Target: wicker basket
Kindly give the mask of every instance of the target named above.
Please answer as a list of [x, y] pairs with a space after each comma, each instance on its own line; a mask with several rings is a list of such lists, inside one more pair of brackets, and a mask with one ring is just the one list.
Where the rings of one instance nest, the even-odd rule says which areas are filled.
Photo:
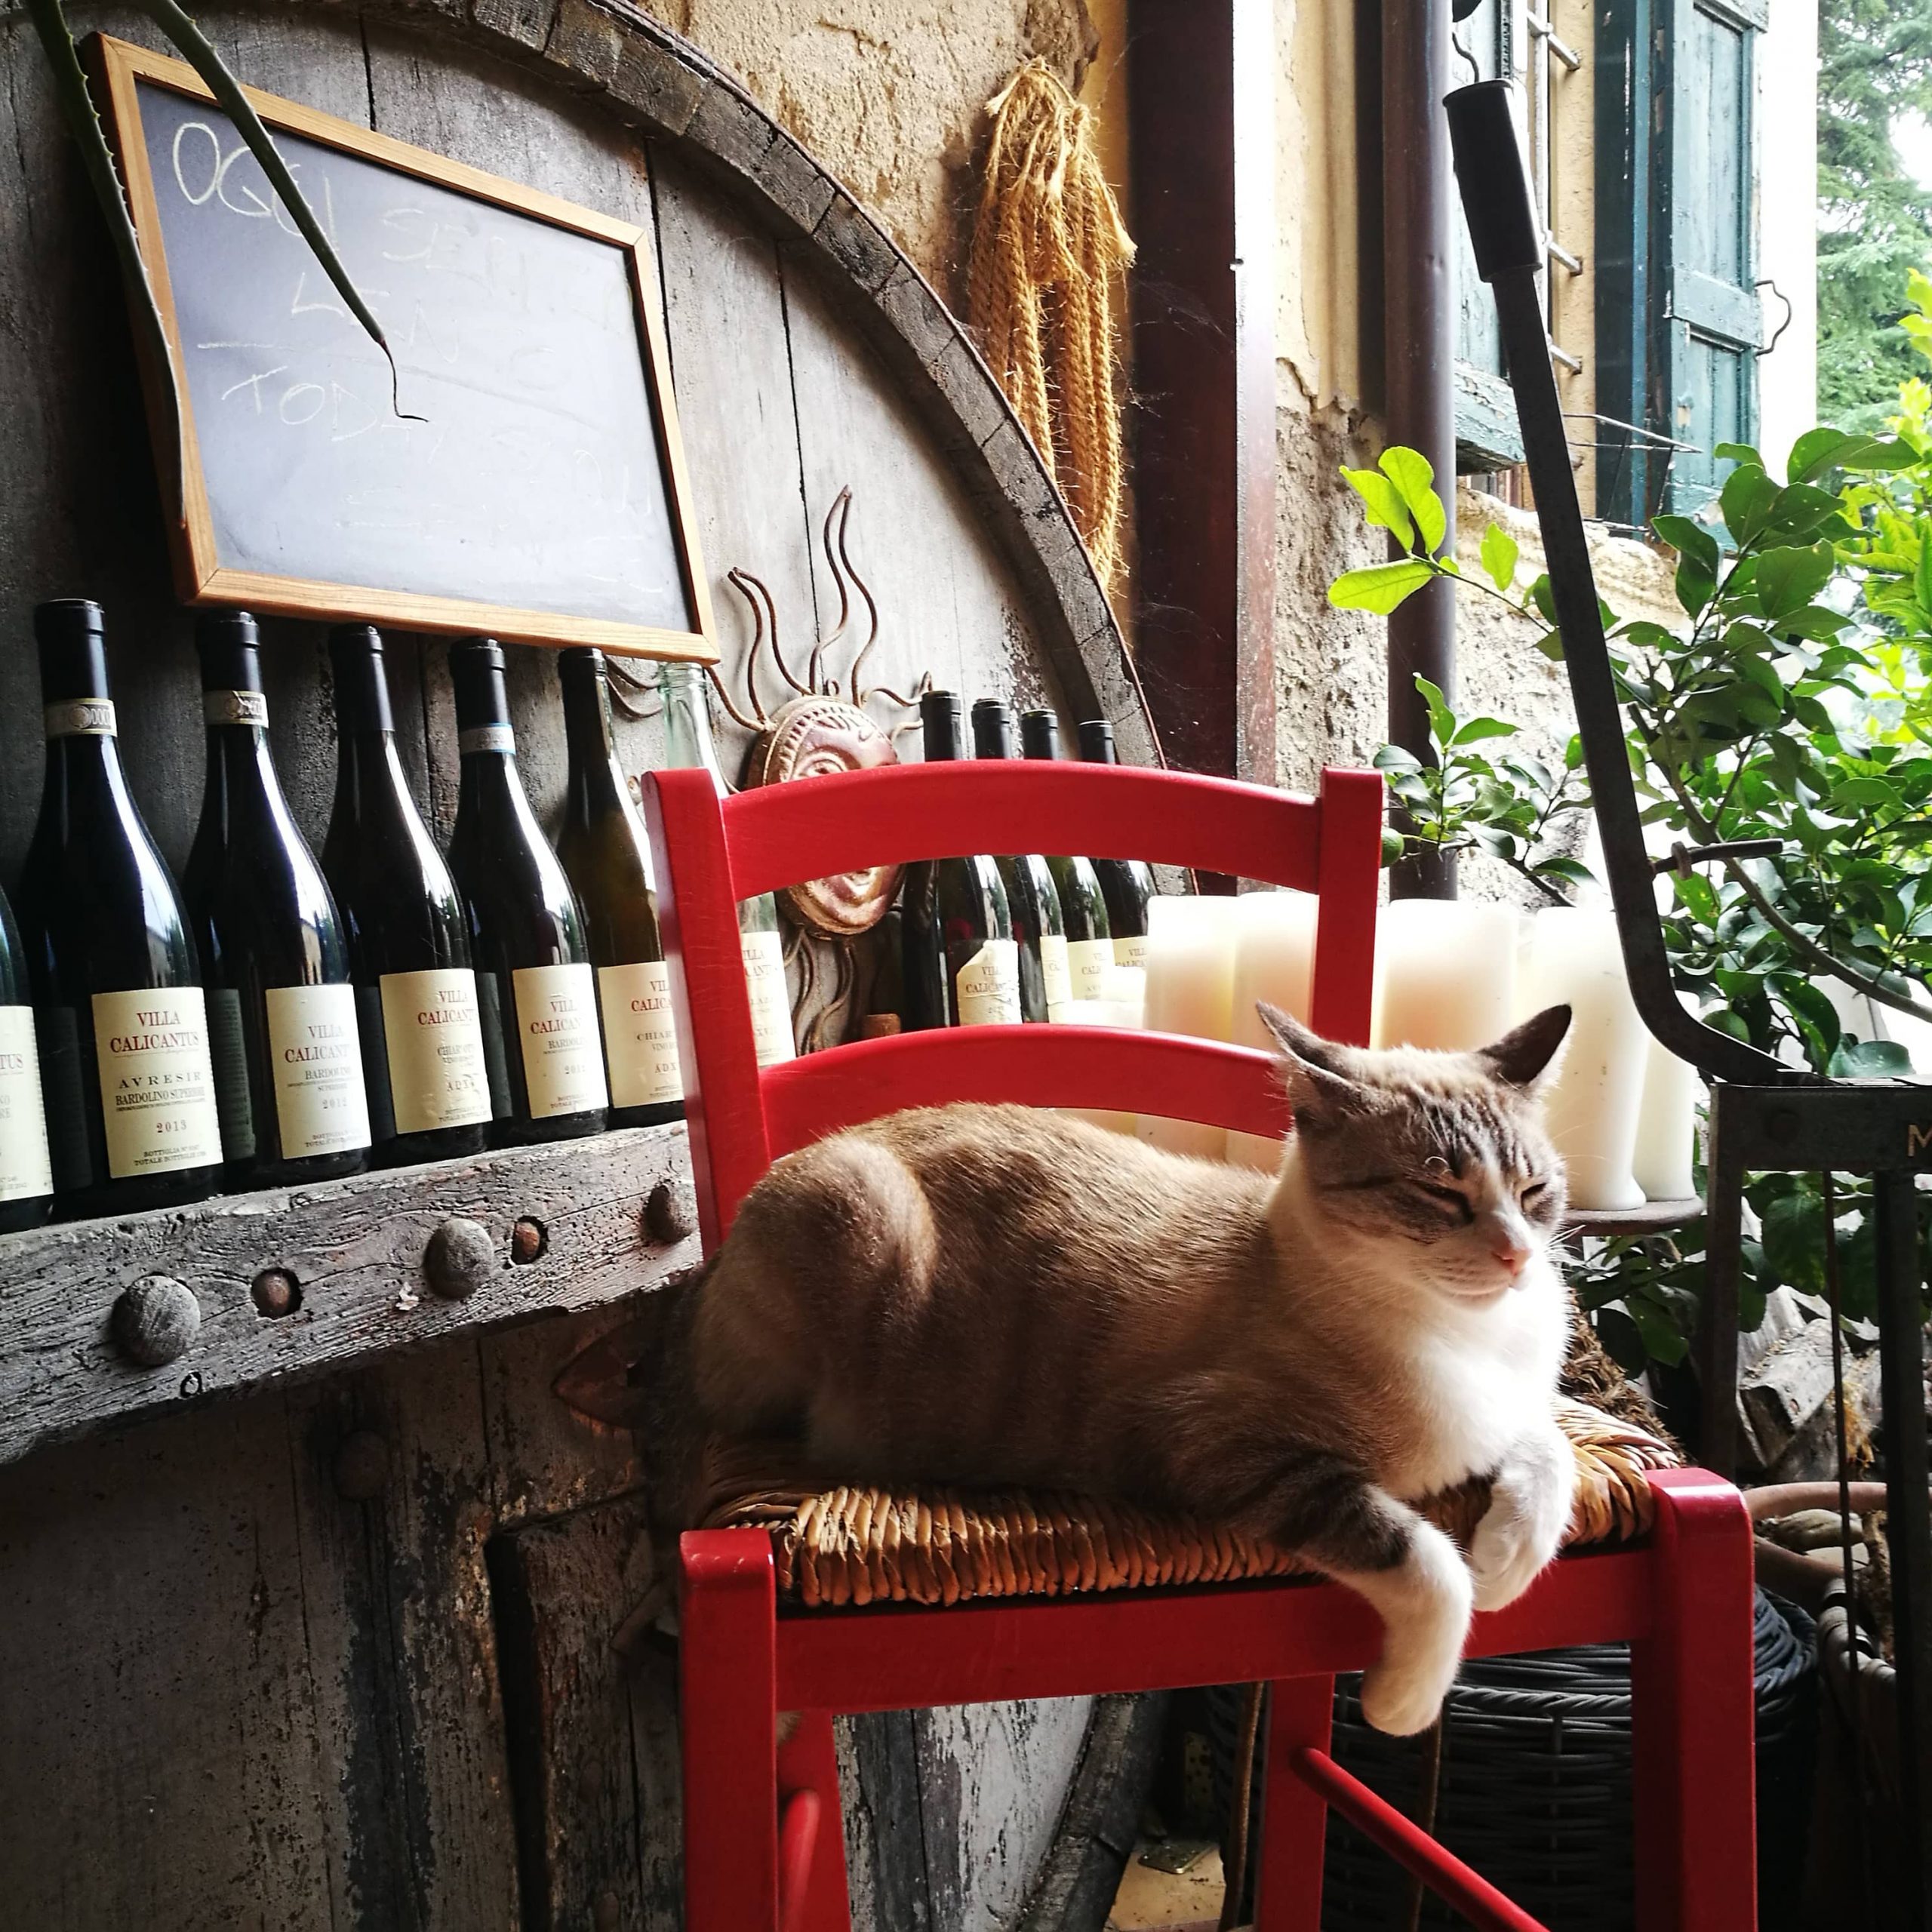
[[[1442, 1842], [1538, 1919], [1564, 1932], [1628, 1932], [1634, 1921], [1630, 1700], [1627, 1646], [1611, 1645], [1477, 1660], [1466, 1665], [1447, 1703], [1435, 1832]], [[1766, 1932], [1795, 1924], [1817, 1723], [1815, 1665], [1810, 1619], [1758, 1593], [1755, 1625], [1761, 1927]], [[1407, 1880], [1387, 1857], [1331, 1813], [1323, 1917], [1324, 1932], [1402, 1927]], [[1414, 1816], [1420, 1762], [1418, 1740], [1388, 1738], [1363, 1722], [1353, 1677], [1337, 1681], [1333, 1751], [1337, 1761], [1406, 1814]], [[1225, 1809], [1242, 1686], [1208, 1694], [1217, 1799]], [[1447, 1929], [1463, 1922], [1432, 1896], [1423, 1905], [1423, 1925]]]

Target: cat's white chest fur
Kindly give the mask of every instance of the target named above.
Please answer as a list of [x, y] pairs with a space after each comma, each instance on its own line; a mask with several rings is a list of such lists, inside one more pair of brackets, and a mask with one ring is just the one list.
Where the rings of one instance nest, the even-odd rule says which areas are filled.
[[1405, 1500], [1415, 1500], [1496, 1469], [1508, 1449], [1548, 1415], [1567, 1336], [1566, 1299], [1560, 1278], [1547, 1259], [1539, 1255], [1527, 1265], [1524, 1280], [1495, 1303], [1469, 1309], [1444, 1303], [1403, 1348], [1421, 1426], [1418, 1440], [1400, 1466], [1383, 1473], [1384, 1486]]

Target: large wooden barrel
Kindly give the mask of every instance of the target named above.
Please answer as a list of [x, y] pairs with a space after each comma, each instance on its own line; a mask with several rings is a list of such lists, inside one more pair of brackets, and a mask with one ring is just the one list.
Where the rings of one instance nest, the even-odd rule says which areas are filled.
[[[635, 1509], [652, 1444], [575, 1417], [552, 1392], [560, 1367], [695, 1254], [676, 1211], [682, 1130], [666, 1128], [6, 1238], [0, 1263], [0, 1921], [42, 1928], [666, 1927], [676, 1924], [674, 1717], [658, 1677], [621, 1666], [610, 1642], [651, 1567]], [[850, 549], [882, 613], [875, 673], [902, 693], [918, 680], [1112, 718], [1130, 758], [1152, 750], [1120, 638], [1058, 497], [967, 340], [883, 229], [725, 76], [628, 7], [557, 0], [405, 7], [270, 5], [203, 17], [214, 42], [248, 82], [649, 229], [703, 546], [735, 691], [751, 630], [724, 574], [742, 565], [771, 586], [791, 652], [831, 627], [839, 601], [820, 537], [838, 494], [852, 491]], [[169, 859], [186, 855], [203, 755], [187, 617], [175, 608], [122, 291], [33, 35], [17, 12], [0, 35], [13, 125], [0, 242], [0, 873], [15, 877], [37, 801], [38, 703], [28, 614], [42, 598], [88, 594], [104, 602], [131, 783]], [[862, 1922], [895, 1927], [1008, 1923], [1041, 1866], [1088, 1728], [1084, 1703], [869, 1719], [851, 1734], [848, 1821]], [[277, 758], [298, 820], [318, 843], [333, 783], [333, 728], [318, 626], [271, 622], [264, 658]], [[441, 832], [454, 811], [456, 743], [441, 642], [399, 635], [389, 645], [405, 765]], [[161, 1369], [124, 1361], [108, 1326], [120, 1290], [158, 1272], [192, 1291], [202, 1323], [189, 1352]], [[552, 663], [534, 648], [511, 654], [519, 750], [540, 816], [555, 824], [564, 762]], [[427, 1238], [451, 1216], [485, 1226], [502, 1263], [469, 1300], [445, 1300], [423, 1266]], [[657, 724], [620, 724], [630, 769], [657, 759]], [[266, 1270], [295, 1278], [294, 1312], [256, 1289]], [[109, 13], [108, 32], [157, 45], [143, 17]], [[512, 1747], [534, 1735], [548, 1741], [540, 1774]]]

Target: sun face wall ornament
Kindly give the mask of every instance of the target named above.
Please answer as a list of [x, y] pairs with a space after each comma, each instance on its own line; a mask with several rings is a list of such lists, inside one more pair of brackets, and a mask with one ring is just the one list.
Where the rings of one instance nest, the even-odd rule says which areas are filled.
[[[751, 572], [736, 567], [726, 574], [750, 610], [755, 633], [742, 665], [742, 709], [715, 666], [708, 674], [729, 716], [755, 737], [742, 774], [746, 786], [766, 785], [896, 764], [896, 737], [916, 725], [918, 699], [933, 684], [928, 672], [909, 696], [864, 681], [865, 668], [881, 630], [878, 604], [851, 560], [848, 540], [853, 493], [841, 488], [827, 512], [820, 535], [824, 555], [840, 598], [838, 620], [829, 632], [812, 645], [802, 680], [785, 660], [775, 604], [766, 585]], [[795, 1020], [803, 1051], [813, 1051], [841, 1039], [855, 999], [872, 975], [863, 969], [859, 945], [884, 919], [897, 892], [901, 868], [890, 865], [783, 888], [777, 895], [789, 917], [785, 954], [799, 985]], [[841, 675], [835, 660], [853, 628], [853, 592], [866, 607], [866, 634]], [[768, 711], [759, 691], [761, 661], [767, 655], [788, 695]], [[895, 722], [882, 724], [865, 708], [876, 700], [900, 715]]]

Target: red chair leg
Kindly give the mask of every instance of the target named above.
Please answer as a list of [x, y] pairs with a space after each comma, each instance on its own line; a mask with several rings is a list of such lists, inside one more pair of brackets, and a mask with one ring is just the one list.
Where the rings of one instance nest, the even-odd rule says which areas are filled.
[[750, 1529], [687, 1533], [681, 1540], [680, 1665], [685, 1932], [777, 1932], [778, 1924], [775, 1586], [770, 1541], [761, 1531]]
[[1651, 1474], [1656, 1507], [1653, 1634], [1632, 1647], [1638, 1923], [1641, 1932], [1750, 1932], [1756, 1921], [1754, 1808], [1753, 1582], [1750, 1522], [1736, 1490], [1703, 1471], [1683, 1469]]
[[1255, 1932], [1318, 1932], [1321, 1918], [1327, 1809], [1325, 1801], [1289, 1769], [1297, 1752], [1305, 1746], [1325, 1752], [1330, 1745], [1334, 1690], [1333, 1676], [1322, 1675], [1275, 1681], [1270, 1686]]
[[789, 1815], [789, 1807], [802, 1794], [816, 1800], [817, 1829], [799, 1899], [792, 1895], [796, 1875], [787, 1870], [783, 1887], [786, 1932], [851, 1932], [840, 1792], [832, 1717], [823, 1711], [800, 1713], [794, 1733], [780, 1749], [777, 1772], [782, 1815]]

